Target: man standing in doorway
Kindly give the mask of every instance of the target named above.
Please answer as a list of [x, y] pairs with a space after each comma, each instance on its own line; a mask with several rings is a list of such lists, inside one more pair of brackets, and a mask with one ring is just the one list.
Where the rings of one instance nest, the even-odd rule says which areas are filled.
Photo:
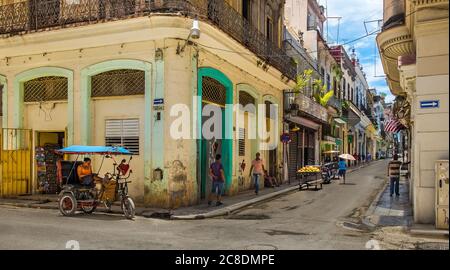
[[397, 197], [400, 195], [399, 190], [400, 170], [400, 168], [402, 164], [402, 162], [398, 161], [398, 155], [394, 153], [393, 160], [389, 162], [388, 167], [388, 177], [390, 177], [390, 196], [392, 197], [395, 190], [395, 193]]
[[210, 170], [209, 174], [211, 178], [212, 182], [212, 188], [208, 201], [208, 205], [211, 205], [213, 196], [216, 195], [217, 203], [216, 201], [216, 206], [218, 206], [222, 205], [221, 198], [224, 186], [225, 178], [224, 172], [224, 168], [221, 162], [221, 155], [217, 154], [215, 158], [215, 162], [210, 165]]
[[250, 175], [248, 176], [252, 176], [252, 171], [253, 173], [253, 177], [255, 190], [255, 194], [258, 195], [259, 191], [259, 180], [264, 173], [265, 169], [263, 164], [263, 160], [260, 157], [260, 152], [256, 153], [256, 157], [255, 160], [252, 161], [252, 164], [250, 170]]

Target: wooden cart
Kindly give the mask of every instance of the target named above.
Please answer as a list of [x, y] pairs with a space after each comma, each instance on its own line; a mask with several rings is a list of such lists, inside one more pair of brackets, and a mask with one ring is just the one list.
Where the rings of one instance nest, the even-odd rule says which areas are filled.
[[323, 188], [323, 180], [321, 176], [321, 172], [297, 172], [297, 177], [299, 180], [299, 190], [305, 189], [309, 189], [309, 187], [314, 186], [316, 191]]

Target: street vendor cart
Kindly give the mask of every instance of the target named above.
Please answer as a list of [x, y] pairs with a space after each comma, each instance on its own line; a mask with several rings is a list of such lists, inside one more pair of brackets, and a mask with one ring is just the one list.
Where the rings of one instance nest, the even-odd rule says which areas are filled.
[[315, 190], [322, 189], [323, 187], [322, 171], [321, 166], [317, 165], [309, 165], [311, 166], [306, 166], [302, 168], [297, 171], [297, 178], [299, 181], [299, 190], [301, 190], [305, 188], [308, 189], [313, 186], [315, 187]]

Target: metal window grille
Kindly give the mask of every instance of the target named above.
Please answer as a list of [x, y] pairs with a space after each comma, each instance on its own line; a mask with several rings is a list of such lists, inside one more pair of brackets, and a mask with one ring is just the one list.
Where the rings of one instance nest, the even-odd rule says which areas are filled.
[[145, 72], [139, 70], [121, 69], [106, 72], [93, 76], [91, 80], [91, 97], [102, 97], [117, 96], [140, 95], [145, 95]]
[[139, 153], [140, 144], [139, 123], [139, 119], [117, 119], [113, 120], [106, 120], [105, 131], [105, 146], [121, 146], [127, 149], [134, 154], [138, 155]]
[[24, 102], [33, 102], [50, 101], [67, 100], [68, 96], [68, 79], [64, 77], [49, 76], [47, 77], [42, 77], [31, 80], [24, 83]]
[[255, 98], [248, 93], [244, 91], [241, 91], [239, 94], [239, 104], [240, 104], [245, 107], [246, 105], [251, 104], [255, 104]]
[[239, 139], [238, 143], [239, 149], [239, 156], [245, 156], [245, 135], [246, 131], [245, 128], [239, 128]]
[[226, 102], [226, 90], [224, 86], [218, 81], [212, 78], [208, 77], [203, 77], [202, 82], [202, 97], [204, 101], [210, 102], [223, 106], [225, 106]]

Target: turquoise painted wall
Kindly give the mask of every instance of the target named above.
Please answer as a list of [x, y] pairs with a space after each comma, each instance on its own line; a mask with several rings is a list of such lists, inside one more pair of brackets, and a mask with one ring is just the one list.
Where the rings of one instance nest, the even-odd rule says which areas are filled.
[[[233, 166], [232, 162], [233, 158], [233, 91], [233, 85], [230, 79], [220, 71], [216, 69], [207, 67], [203, 67], [198, 69], [198, 96], [202, 96], [202, 87], [203, 77], [210, 77], [215, 79], [221, 83], [226, 89], [226, 94], [225, 123], [223, 122], [225, 138], [222, 143], [222, 161], [225, 171], [225, 175], [226, 179], [225, 184], [225, 192], [229, 191], [232, 183], [232, 170]], [[201, 165], [200, 167], [202, 186], [206, 186], [207, 177], [205, 174], [205, 166], [210, 166], [206, 162], [206, 157], [204, 153], [205, 144], [202, 142], [199, 149]], [[201, 127], [202, 121], [201, 110], [199, 110], [197, 119], [198, 123], [198, 135], [201, 139]], [[201, 104], [199, 104], [199, 108], [201, 108]], [[201, 141], [205, 141], [202, 138]]]

